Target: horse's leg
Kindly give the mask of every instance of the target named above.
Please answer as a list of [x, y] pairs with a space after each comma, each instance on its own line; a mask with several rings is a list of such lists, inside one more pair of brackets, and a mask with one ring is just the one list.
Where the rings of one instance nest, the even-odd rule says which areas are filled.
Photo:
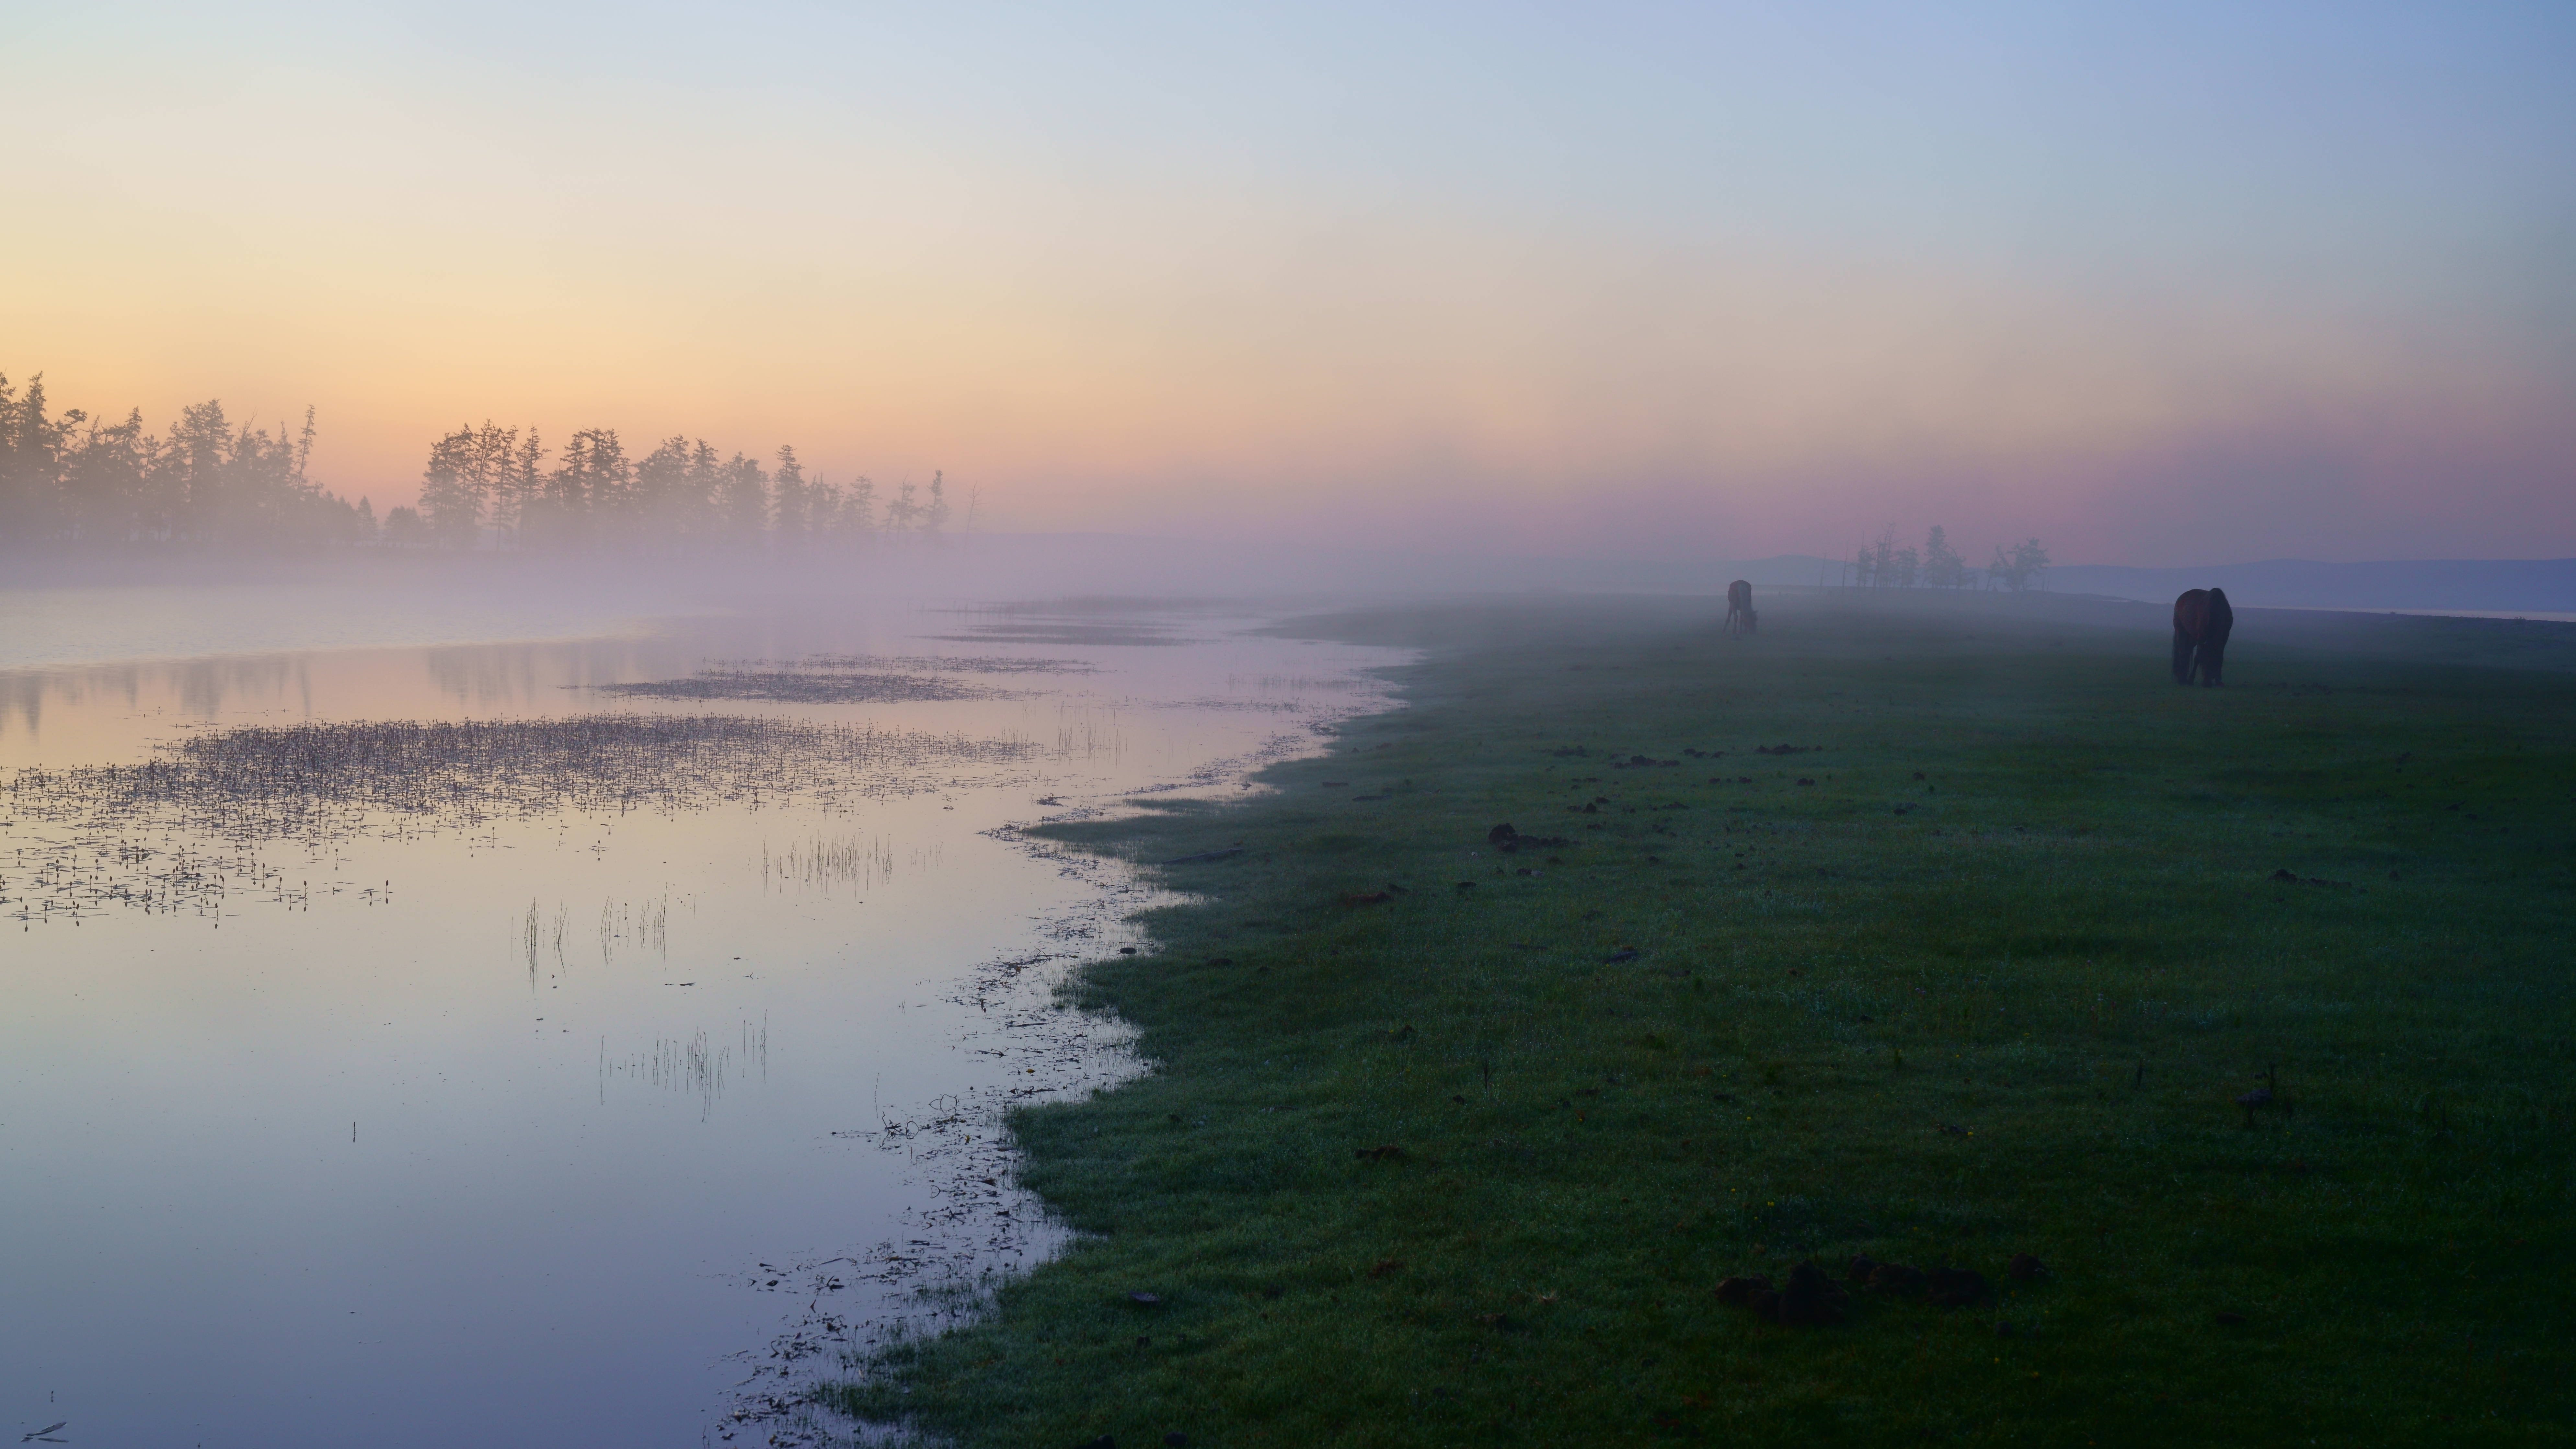
[[2203, 643], [2199, 651], [2199, 670], [2205, 687], [2220, 687], [2223, 664], [2224, 644], [2221, 640]]

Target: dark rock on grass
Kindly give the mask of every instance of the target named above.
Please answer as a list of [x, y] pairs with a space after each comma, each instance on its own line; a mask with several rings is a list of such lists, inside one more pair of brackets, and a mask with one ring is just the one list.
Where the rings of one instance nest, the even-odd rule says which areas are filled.
[[1618, 950], [1604, 959], [1604, 964], [1616, 964], [1634, 961], [1640, 958], [1641, 952], [1636, 948], [1631, 947]]
[[1927, 1276], [1930, 1303], [1940, 1307], [1966, 1307], [1982, 1301], [1989, 1295], [1990, 1287], [1983, 1275], [1972, 1270], [1943, 1268], [1932, 1270]]
[[1189, 1442], [1188, 1436], [1184, 1433], [1179, 1431], [1173, 1431], [1164, 1435], [1162, 1443], [1169, 1449], [1185, 1449]]
[[1384, 903], [1392, 899], [1391, 893], [1384, 891], [1362, 893], [1358, 892], [1346, 893], [1341, 897], [1341, 903], [1346, 906], [1363, 906]]
[[1772, 1284], [1767, 1275], [1731, 1275], [1721, 1280], [1715, 1288], [1715, 1295], [1720, 1302], [1739, 1306], [1751, 1303], [1756, 1295], [1772, 1291]]
[[1843, 1322], [1846, 1294], [1812, 1260], [1797, 1265], [1790, 1271], [1773, 1315], [1776, 1321], [1786, 1326], [1827, 1326]]
[[1101, 1435], [1077, 1445], [1075, 1449], [1116, 1449], [1116, 1441], [1112, 1435]]
[[2247, 1322], [2246, 1315], [2229, 1311], [2221, 1311], [2216, 1314], [2216, 1322], [2223, 1326], [2242, 1326]]
[[1572, 843], [1567, 838], [1520, 834], [1510, 823], [1502, 823], [1492, 828], [1487, 835], [1487, 841], [1506, 854], [1524, 847], [1543, 848], [1562, 848]]
[[1856, 1255], [1850, 1260], [1846, 1274], [1847, 1281], [1855, 1285], [1867, 1286], [1874, 1271], [1881, 1266], [1877, 1261], [1865, 1254]]
[[1867, 1284], [1872, 1291], [1894, 1295], [1910, 1295], [1923, 1289], [1927, 1281], [1925, 1273], [1915, 1267], [1898, 1263], [1879, 1263], [1872, 1270]]
[[1357, 1149], [1355, 1154], [1360, 1160], [1377, 1161], [1403, 1161], [1407, 1155], [1404, 1148], [1395, 1144], [1382, 1144], [1377, 1146]]
[[2017, 1281], [2036, 1281], [2050, 1276], [2050, 1272], [2043, 1262], [2034, 1255], [2025, 1252], [2014, 1255], [2007, 1267], [2007, 1275]]

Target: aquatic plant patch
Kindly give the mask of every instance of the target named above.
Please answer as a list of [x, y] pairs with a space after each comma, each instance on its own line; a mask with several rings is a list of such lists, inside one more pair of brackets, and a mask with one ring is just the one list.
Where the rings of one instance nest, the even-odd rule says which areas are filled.
[[969, 700], [996, 697], [997, 691], [935, 676], [850, 672], [830, 669], [752, 670], [715, 669], [679, 679], [573, 686], [612, 696], [670, 699], [814, 703], [883, 703]]
[[173, 742], [139, 763], [18, 771], [6, 786], [7, 807], [18, 819], [117, 828], [168, 824], [225, 839], [328, 836], [364, 828], [378, 818], [453, 826], [564, 810], [606, 812], [702, 808], [729, 801], [794, 800], [829, 808], [839, 801], [926, 788], [923, 769], [1007, 765], [1035, 752], [1029, 742], [745, 716], [602, 713], [568, 717], [496, 720], [335, 722], [225, 729]]

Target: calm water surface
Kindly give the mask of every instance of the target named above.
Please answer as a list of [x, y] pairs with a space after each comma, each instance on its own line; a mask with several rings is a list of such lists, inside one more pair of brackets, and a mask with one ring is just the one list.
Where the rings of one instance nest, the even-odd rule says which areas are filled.
[[[864, 726], [1003, 748], [857, 769], [827, 802], [795, 789], [624, 810], [371, 820], [353, 832], [226, 839], [184, 819], [90, 823], [0, 804], [0, 1223], [0, 1390], [17, 1433], [68, 1419], [60, 1437], [87, 1445], [704, 1445], [796, 1432], [761, 1406], [936, 1285], [1030, 1260], [1056, 1241], [1032, 1202], [1010, 1189], [990, 1114], [1014, 1097], [1083, 1090], [1120, 1072], [1115, 1027], [1051, 1010], [1053, 973], [1129, 939], [1120, 917], [1151, 898], [1107, 869], [1027, 843], [1009, 827], [1163, 788], [1233, 792], [1246, 765], [1313, 745], [1319, 728], [1379, 699], [1356, 673], [1387, 653], [1246, 636], [1257, 618], [1211, 614], [1072, 619], [850, 604], [589, 622], [589, 639], [293, 649], [365, 632], [366, 612], [262, 599], [256, 625], [227, 634], [220, 591], [84, 592], [77, 631], [0, 636], [0, 774], [139, 762], [170, 743], [246, 726], [370, 720], [507, 720], [616, 711], [748, 715]], [[886, 669], [985, 692], [967, 700], [825, 704], [635, 698], [588, 687], [688, 677], [714, 662], [821, 656], [904, 656]], [[385, 630], [396, 642], [501, 626], [470, 609]], [[11, 620], [66, 616], [61, 596], [0, 600]], [[1058, 673], [958, 667], [992, 658], [1057, 661]]]

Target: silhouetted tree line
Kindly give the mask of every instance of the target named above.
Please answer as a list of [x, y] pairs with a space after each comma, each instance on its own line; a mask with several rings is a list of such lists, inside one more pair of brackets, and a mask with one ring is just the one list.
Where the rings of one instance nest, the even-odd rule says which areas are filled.
[[148, 432], [139, 409], [114, 423], [75, 409], [51, 416], [41, 375], [30, 379], [22, 393], [0, 374], [0, 548], [16, 550], [200, 543], [239, 549], [296, 548], [367, 541], [377, 533], [371, 511], [322, 490], [304, 475], [315, 431], [311, 410], [295, 434], [232, 424], [218, 400], [187, 407], [165, 435]]
[[1863, 588], [1963, 588], [1987, 586], [2022, 592], [2035, 585], [2051, 561], [2036, 536], [2009, 548], [1998, 544], [1989, 563], [1981, 570], [1967, 563], [1949, 542], [1945, 528], [1934, 525], [1919, 553], [1913, 546], [1898, 547], [1892, 525], [1874, 544], [1857, 550], [1850, 568], [1850, 583]]
[[636, 460], [613, 429], [584, 429], [551, 456], [535, 428], [462, 427], [432, 444], [414, 507], [393, 507], [380, 528], [368, 499], [352, 504], [305, 477], [315, 432], [311, 409], [295, 434], [232, 424], [217, 400], [185, 408], [166, 434], [148, 433], [139, 408], [113, 424], [74, 410], [50, 414], [41, 374], [20, 391], [0, 375], [0, 550], [200, 545], [251, 551], [373, 544], [438, 549], [604, 549], [699, 553], [732, 550], [823, 551], [887, 537], [936, 538], [952, 518], [943, 473], [922, 490], [905, 481], [885, 499], [865, 476], [846, 485], [810, 475], [792, 447], [781, 447], [768, 463], [736, 453], [723, 458], [704, 440], [673, 435]]
[[945, 530], [951, 515], [943, 474], [935, 474], [925, 493], [906, 481], [880, 504], [875, 483], [863, 476], [846, 485], [810, 476], [792, 446], [780, 446], [769, 466], [738, 452], [722, 459], [707, 441], [673, 434], [640, 459], [632, 459], [615, 429], [587, 429], [574, 433], [550, 466], [537, 429], [501, 428], [489, 421], [449, 433], [433, 444], [421, 480], [419, 510], [396, 509], [388, 516], [387, 542], [461, 549], [486, 546], [501, 549], [617, 548], [697, 552], [718, 549], [824, 550], [889, 536], [933, 537]]

